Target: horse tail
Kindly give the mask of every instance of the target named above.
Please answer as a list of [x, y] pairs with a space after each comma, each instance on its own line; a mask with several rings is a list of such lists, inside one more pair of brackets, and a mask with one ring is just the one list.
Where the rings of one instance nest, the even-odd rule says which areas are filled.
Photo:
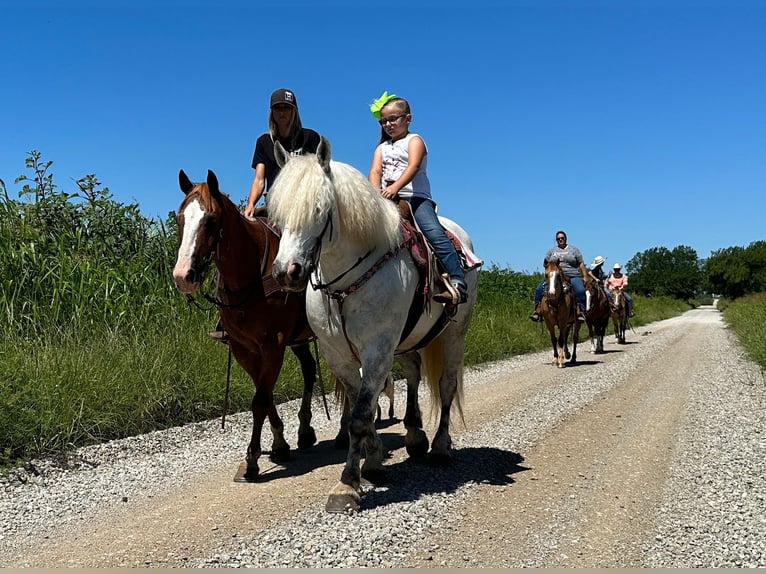
[[[444, 356], [444, 348], [442, 337], [438, 337], [421, 350], [421, 374], [426, 380], [431, 395], [431, 407], [429, 413], [429, 420], [438, 420], [442, 405], [440, 383], [443, 374]], [[465, 427], [466, 425], [463, 410], [463, 363], [462, 358], [456, 374], [456, 388], [452, 403], [456, 408], [462, 422]]]
[[335, 374], [331, 372], [330, 375], [330, 387], [334, 389], [333, 395], [337, 403], [343, 404], [346, 395], [344, 387], [339, 378]]

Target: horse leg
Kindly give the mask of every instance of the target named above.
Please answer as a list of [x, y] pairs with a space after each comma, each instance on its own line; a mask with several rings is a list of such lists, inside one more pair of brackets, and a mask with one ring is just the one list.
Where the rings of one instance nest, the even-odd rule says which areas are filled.
[[391, 419], [394, 417], [394, 390], [395, 392], [393, 377], [390, 373], [387, 378], [386, 383], [384, 390], [389, 402], [388, 414], [388, 418]]
[[451, 408], [458, 386], [458, 377], [456, 372], [445, 372], [439, 382], [439, 389], [441, 401], [440, 417], [437, 431], [432, 442], [431, 449], [428, 459], [431, 464], [442, 466], [450, 464], [452, 459], [451, 454], [452, 442], [449, 430]]
[[397, 359], [405, 375], [407, 386], [407, 401], [404, 422], [406, 431], [405, 442], [406, 451], [410, 457], [425, 457], [428, 451], [429, 445], [427, 436], [423, 429], [422, 413], [419, 404], [418, 394], [421, 377], [421, 357], [419, 352], [413, 351], [398, 356]]
[[232, 353], [237, 361], [252, 379], [255, 389], [251, 404], [251, 409], [253, 420], [253, 424], [250, 441], [247, 448], [246, 457], [246, 469], [244, 475], [245, 481], [256, 481], [259, 475], [258, 460], [262, 454], [261, 445], [261, 435], [268, 409], [268, 404], [263, 405], [263, 395], [259, 396], [259, 388], [263, 386], [259, 366], [262, 361], [261, 357], [251, 352], [232, 339], [230, 345]]
[[[384, 448], [373, 422], [373, 412], [374, 404], [383, 388], [387, 371], [380, 372], [382, 365], [373, 364], [368, 369], [364, 369], [360, 389], [355, 393], [346, 385], [347, 397], [351, 398], [356, 393], [349, 415], [348, 424], [349, 447], [345, 466], [342, 472], [340, 482], [331, 489], [325, 508], [327, 512], [336, 513], [359, 510], [361, 498], [359, 493], [362, 475], [373, 483], [383, 482], [386, 473], [383, 468]], [[350, 371], [342, 373], [343, 380], [350, 380], [355, 375]], [[364, 466], [360, 467], [362, 448], [366, 451]], [[390, 371], [390, 363], [386, 370]]]
[[571, 357], [570, 364], [574, 365], [577, 361], [577, 345], [579, 341], [579, 332], [581, 327], [580, 323], [576, 321], [573, 328], [572, 333], [572, 352]]
[[290, 347], [293, 353], [299, 361], [304, 382], [303, 394], [299, 411], [298, 448], [303, 449], [314, 445], [317, 441], [316, 433], [310, 423], [312, 418], [311, 403], [313, 396], [313, 390], [316, 377], [317, 366], [308, 343]]
[[553, 353], [553, 358], [551, 364], [555, 366], [558, 364], [558, 359], [559, 355], [558, 348], [558, 338], [555, 331], [556, 327], [548, 324], [548, 326], [550, 337]]
[[565, 362], [571, 356], [569, 352], [569, 324], [563, 326], [559, 326], [559, 339], [558, 339], [560, 351], [559, 352], [559, 367], [563, 367]]

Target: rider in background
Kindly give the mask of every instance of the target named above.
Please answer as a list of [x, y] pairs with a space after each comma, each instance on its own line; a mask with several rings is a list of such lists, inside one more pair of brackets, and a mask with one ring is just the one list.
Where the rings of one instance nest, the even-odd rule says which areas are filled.
[[[574, 291], [578, 309], [577, 322], [585, 322], [585, 310], [586, 300], [584, 282], [588, 277], [588, 272], [584, 263], [581, 251], [573, 245], [567, 243], [567, 234], [560, 230], [555, 233], [556, 245], [549, 249], [544, 258], [543, 265], [554, 259], [558, 260], [562, 272], [569, 281]], [[528, 317], [533, 321], [541, 321], [539, 307], [545, 286], [544, 279], [536, 288], [534, 299], [535, 303], [535, 311]]]
[[459, 258], [455, 248], [438, 219], [436, 212], [436, 205], [432, 198], [430, 184], [427, 174], [427, 148], [421, 136], [408, 131], [412, 118], [409, 101], [385, 92], [370, 107], [373, 116], [377, 118], [381, 127], [381, 138], [374, 152], [368, 179], [383, 196], [391, 200], [404, 199], [410, 204], [415, 221], [449, 276], [449, 282], [445, 282], [444, 291], [434, 294], [433, 299], [442, 303], [458, 304], [467, 301], [467, 287]]
[[591, 278], [601, 285], [603, 285], [607, 276], [603, 269], [603, 265], [606, 261], [606, 259], [600, 255], [595, 257], [591, 264], [589, 269], [588, 274]]
[[623, 287], [623, 296], [624, 296], [628, 306], [629, 317], [633, 317], [635, 314], [633, 308], [633, 302], [632, 298], [626, 290], [625, 290], [628, 284], [628, 275], [621, 273], [621, 266], [619, 263], [615, 263], [613, 267], [613, 271], [610, 273], [605, 282], [605, 286], [609, 290], [619, 287]]

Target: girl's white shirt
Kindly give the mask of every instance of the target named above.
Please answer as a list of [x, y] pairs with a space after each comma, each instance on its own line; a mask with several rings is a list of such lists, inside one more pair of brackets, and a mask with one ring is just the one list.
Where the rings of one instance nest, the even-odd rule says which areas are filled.
[[[382, 186], [385, 187], [389, 181], [396, 181], [408, 166], [408, 148], [410, 140], [419, 134], [408, 133], [405, 137], [395, 141], [389, 140], [380, 144], [382, 163]], [[414, 178], [398, 192], [399, 196], [406, 199], [416, 197], [431, 198], [430, 182], [427, 176], [427, 146], [426, 152], [423, 156], [420, 166]]]

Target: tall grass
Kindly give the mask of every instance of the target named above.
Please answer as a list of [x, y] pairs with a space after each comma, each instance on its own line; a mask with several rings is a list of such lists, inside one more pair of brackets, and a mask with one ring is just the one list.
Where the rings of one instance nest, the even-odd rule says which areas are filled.
[[760, 366], [762, 371], [766, 372], [766, 293], [759, 293], [745, 296], [718, 306], [723, 308], [724, 320], [737, 336], [750, 358]]

